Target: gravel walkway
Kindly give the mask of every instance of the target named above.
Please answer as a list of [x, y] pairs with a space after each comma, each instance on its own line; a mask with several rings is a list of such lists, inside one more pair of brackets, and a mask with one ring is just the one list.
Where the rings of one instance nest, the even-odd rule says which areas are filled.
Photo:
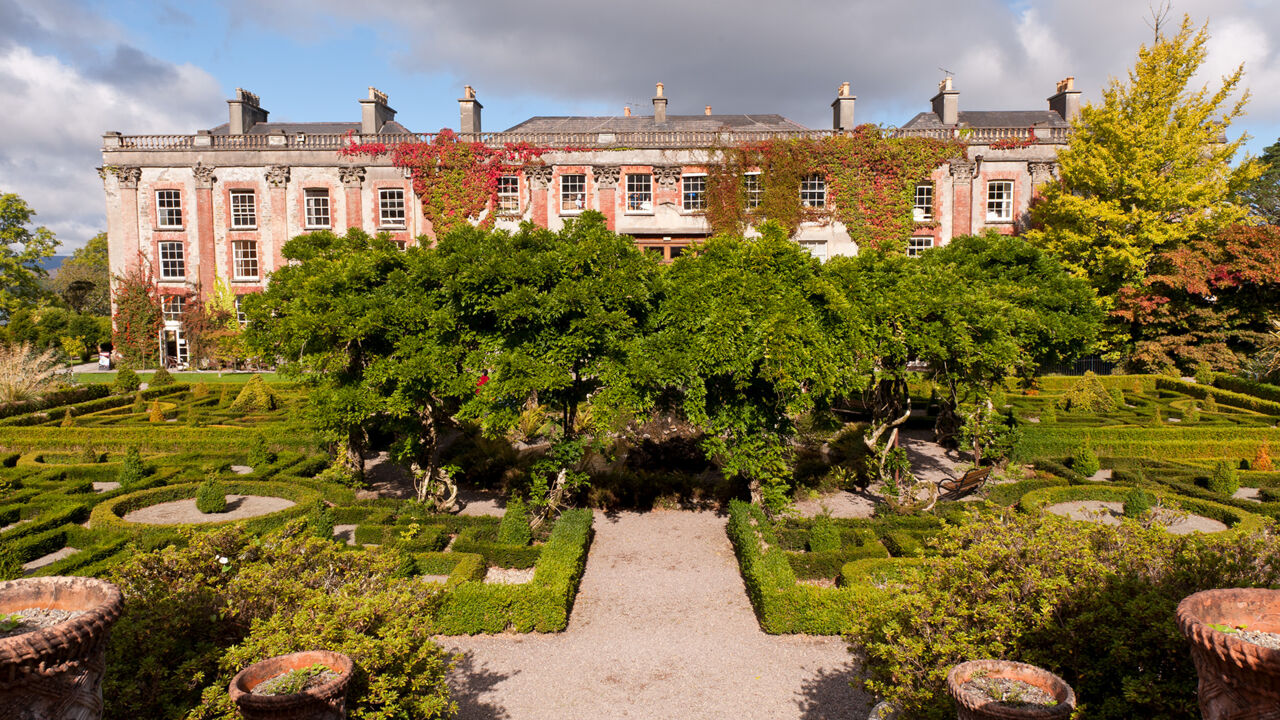
[[294, 506], [295, 502], [283, 498], [249, 495], [227, 494], [227, 512], [206, 514], [199, 511], [194, 498], [166, 502], [138, 509], [125, 515], [123, 519], [127, 522], [160, 525], [216, 523], [249, 518], [270, 514]]
[[734, 720], [800, 718], [807, 720], [865, 718], [869, 708], [866, 696], [850, 687], [852, 660], [842, 639], [834, 637], [770, 636], [761, 632], [747, 597], [725, 529], [725, 519], [708, 512], [659, 511], [642, 514], [596, 515], [596, 535], [568, 629], [564, 633], [441, 638], [443, 646], [466, 654], [450, 679], [461, 719], [559, 720], [728, 718]]

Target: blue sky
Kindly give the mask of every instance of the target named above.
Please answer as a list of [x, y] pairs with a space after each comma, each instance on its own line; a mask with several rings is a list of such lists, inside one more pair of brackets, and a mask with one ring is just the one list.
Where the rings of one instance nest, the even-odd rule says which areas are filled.
[[[462, 85], [472, 84], [484, 105], [484, 129], [502, 130], [532, 115], [620, 114], [625, 103], [648, 115], [655, 81], [665, 82], [672, 114], [699, 113], [708, 103], [718, 112], [779, 113], [812, 127], [826, 127], [836, 86], [851, 81], [859, 121], [899, 125], [927, 107], [942, 70], [954, 71], [963, 109], [1040, 109], [1059, 78], [1073, 74], [1086, 99], [1096, 99], [1108, 78], [1125, 74], [1141, 43], [1151, 38], [1146, 0], [900, 0], [892, 4], [874, 0], [650, 0], [641, 6], [580, 0], [510, 0], [409, 2], [404, 0], [237, 0], [177, 1], [0, 0], [0, 137], [0, 191], [22, 194], [70, 250], [105, 226], [98, 166], [102, 131], [188, 133], [227, 121], [226, 100], [238, 86], [259, 94], [272, 120], [359, 120], [357, 101], [371, 84], [388, 93], [400, 121], [417, 132], [457, 126]], [[1209, 55], [1199, 81], [1211, 81], [1243, 62], [1253, 95], [1248, 115], [1232, 129], [1255, 136], [1248, 146], [1255, 153], [1280, 136], [1280, 3], [1261, 0], [1179, 0], [1173, 10], [1210, 23]]]

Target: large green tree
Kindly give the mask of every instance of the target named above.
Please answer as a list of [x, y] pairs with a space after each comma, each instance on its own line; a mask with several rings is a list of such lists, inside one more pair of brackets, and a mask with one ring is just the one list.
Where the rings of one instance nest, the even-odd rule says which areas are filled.
[[1045, 186], [1042, 200], [1033, 205], [1030, 239], [1053, 253], [1073, 272], [1090, 280], [1102, 296], [1109, 298], [1121, 288], [1141, 284], [1158, 253], [1213, 234], [1244, 219], [1250, 210], [1234, 198], [1258, 174], [1254, 162], [1231, 167], [1244, 138], [1229, 139], [1226, 134], [1231, 123], [1242, 114], [1248, 93], [1241, 91], [1243, 65], [1225, 77], [1217, 88], [1190, 89], [1190, 81], [1204, 63], [1208, 32], [1185, 18], [1175, 35], [1158, 30], [1152, 44], [1141, 48], [1126, 83], [1115, 79], [1103, 90], [1102, 103], [1083, 106], [1067, 148], [1059, 154], [1060, 182]]
[[29, 304], [44, 294], [40, 281], [48, 275], [40, 263], [42, 259], [52, 256], [58, 242], [52, 231], [43, 226], [31, 227], [32, 219], [36, 214], [21, 197], [12, 193], [0, 193], [0, 317], [6, 321], [21, 307]]
[[76, 250], [59, 267], [48, 280], [48, 285], [74, 312], [99, 316], [110, 315], [110, 275], [107, 234], [103, 231], [90, 239], [85, 246]]
[[1262, 172], [1246, 188], [1242, 194], [1243, 201], [1248, 204], [1254, 216], [1271, 225], [1280, 225], [1280, 139], [1266, 148], [1257, 160]]

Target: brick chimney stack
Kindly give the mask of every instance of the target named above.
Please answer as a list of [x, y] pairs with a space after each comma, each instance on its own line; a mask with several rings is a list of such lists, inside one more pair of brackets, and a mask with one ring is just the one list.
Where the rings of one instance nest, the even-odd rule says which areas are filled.
[[954, 125], [958, 123], [958, 91], [953, 89], [953, 79], [950, 75], [939, 83], [939, 93], [932, 98], [931, 102], [933, 111], [944, 125]]
[[362, 112], [361, 129], [361, 135], [368, 135], [378, 134], [386, 123], [394, 119], [396, 112], [388, 106], [388, 96], [370, 85], [368, 98], [359, 100]]
[[260, 101], [257, 95], [241, 88], [236, 88], [236, 97], [227, 101], [229, 106], [229, 133], [235, 135], [247, 133], [254, 124], [266, 122], [269, 112], [260, 108]]
[[482, 132], [481, 113], [483, 106], [476, 98], [476, 94], [472, 86], [468, 85], [464, 87], [464, 97], [459, 99], [461, 121], [459, 130], [463, 134], [474, 134]]
[[837, 97], [831, 106], [833, 110], [833, 129], [839, 131], [851, 131], [854, 127], [854, 109], [856, 96], [850, 94], [850, 82], [843, 82], [837, 92]]
[[656, 123], [666, 123], [667, 98], [664, 97], [664, 84], [660, 82], [656, 84], [656, 94], [653, 99], [654, 115], [654, 119]]
[[1058, 113], [1065, 120], [1070, 122], [1077, 118], [1080, 112], [1080, 92], [1074, 89], [1074, 77], [1067, 77], [1058, 83], [1056, 87], [1056, 93], [1048, 99], [1050, 110]]

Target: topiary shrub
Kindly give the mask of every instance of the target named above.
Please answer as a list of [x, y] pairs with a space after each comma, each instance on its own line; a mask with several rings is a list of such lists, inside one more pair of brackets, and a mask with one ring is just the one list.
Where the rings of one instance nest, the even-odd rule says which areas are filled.
[[118, 370], [113, 386], [117, 393], [123, 393], [132, 392], [139, 389], [141, 382], [136, 372], [129, 365], [122, 365]]
[[64, 416], [61, 422], [61, 427], [73, 427], [76, 423], [70, 407], [67, 407], [64, 413]]
[[146, 470], [141, 458], [138, 446], [131, 446], [126, 452], [124, 460], [116, 479], [122, 486], [127, 488], [140, 482], [146, 477]]
[[1198, 402], [1192, 401], [1186, 408], [1182, 414], [1183, 423], [1193, 423], [1198, 422], [1200, 416], [1199, 411]]
[[226, 495], [223, 489], [214, 481], [210, 479], [205, 481], [198, 487], [195, 498], [197, 510], [205, 514], [222, 513], [227, 511]]
[[497, 540], [498, 544], [517, 545], [522, 546], [529, 545], [532, 541], [532, 533], [527, 506], [523, 499], [513, 496], [509, 501], [499, 526]]
[[1269, 444], [1264, 442], [1258, 446], [1255, 452], [1255, 457], [1252, 466], [1253, 470], [1264, 471], [1273, 471], [1273, 463], [1270, 454]]
[[263, 435], [259, 434], [254, 436], [249, 452], [247, 460], [249, 465], [256, 470], [266, 467], [275, 461], [276, 457], [274, 453], [270, 451], [266, 438]]
[[148, 384], [150, 388], [162, 387], [171, 385], [176, 382], [173, 376], [165, 367], [162, 366], [154, 372], [149, 380]]
[[1087, 442], [1078, 446], [1073, 453], [1071, 459], [1071, 469], [1078, 474], [1084, 477], [1090, 477], [1095, 474], [1100, 470], [1100, 460]]
[[1150, 510], [1153, 505], [1151, 497], [1142, 489], [1136, 487], [1131, 489], [1125, 494], [1123, 502], [1123, 513], [1125, 517], [1137, 519]]
[[314, 536], [331, 541], [334, 537], [335, 520], [331, 508], [324, 500], [318, 499], [307, 520], [307, 528]]
[[1212, 393], [1209, 393], [1204, 399], [1204, 409], [1208, 412], [1218, 412], [1219, 408], [1216, 399]]
[[202, 399], [210, 395], [210, 389], [208, 384], [203, 381], [199, 381], [192, 389], [192, 395], [194, 399]]
[[233, 411], [241, 413], [266, 412], [277, 409], [279, 401], [275, 393], [267, 385], [259, 375], [253, 375], [228, 408]]
[[1214, 376], [1214, 372], [1212, 366], [1207, 362], [1201, 362], [1196, 365], [1194, 377], [1197, 384], [1202, 385], [1209, 386], [1213, 384]]
[[152, 403], [149, 410], [148, 417], [149, 422], [154, 423], [164, 423], [166, 419], [164, 412], [159, 401], [155, 399]]
[[1239, 488], [1239, 478], [1237, 468], [1230, 462], [1220, 459], [1215, 465], [1213, 472], [1208, 479], [1207, 490], [1229, 496], [1233, 495]]
[[218, 405], [221, 408], [225, 408], [229, 406], [234, 399], [231, 391], [231, 387], [227, 385], [223, 385], [220, 393]]
[[842, 546], [840, 535], [830, 516], [824, 513], [816, 516], [810, 528], [807, 545], [810, 552], [833, 552], [841, 550]]
[[1110, 393], [1095, 374], [1091, 371], [1072, 381], [1066, 392], [1057, 402], [1058, 407], [1069, 412], [1092, 413], [1100, 413], [1109, 412], [1115, 409], [1115, 401]]

